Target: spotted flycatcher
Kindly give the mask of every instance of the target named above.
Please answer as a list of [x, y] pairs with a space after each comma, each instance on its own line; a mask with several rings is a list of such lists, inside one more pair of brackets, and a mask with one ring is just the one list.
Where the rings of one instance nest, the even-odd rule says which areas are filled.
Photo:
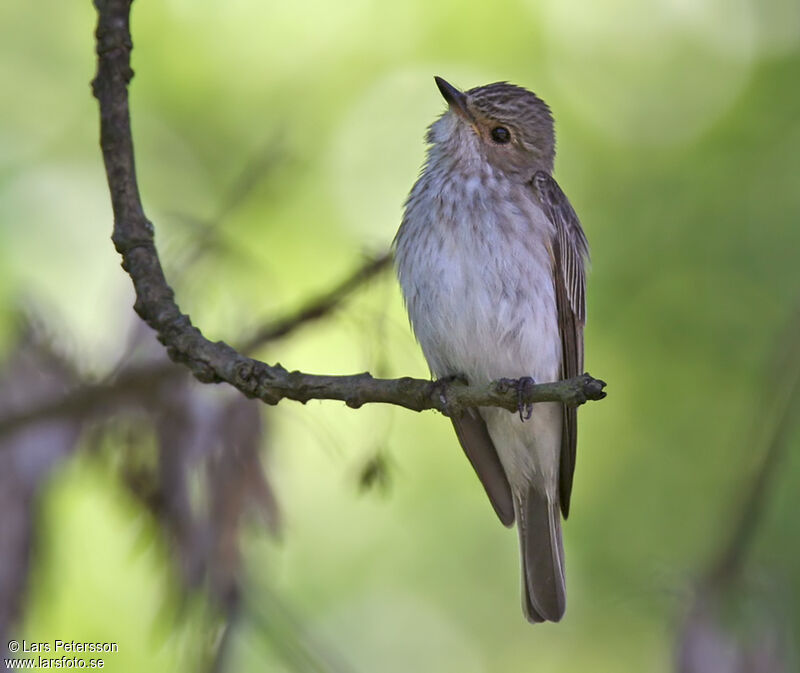
[[[427, 160], [407, 200], [403, 220], [395, 240], [396, 266], [410, 320], [434, 377], [461, 377], [476, 385], [502, 378], [547, 382], [578, 375], [583, 369], [583, 330], [585, 319], [585, 262], [588, 257], [587, 241], [572, 206], [552, 176], [555, 148], [553, 120], [548, 106], [532, 92], [502, 81], [462, 92], [437, 76], [435, 82], [450, 108], [429, 127]], [[568, 516], [576, 453], [576, 409], [557, 403], [535, 404], [529, 418], [490, 406], [473, 409], [452, 420], [457, 437], [479, 477], [501, 522], [509, 527], [517, 521], [521, 551], [524, 613], [530, 622], [560, 621], [566, 604], [561, 515]]]

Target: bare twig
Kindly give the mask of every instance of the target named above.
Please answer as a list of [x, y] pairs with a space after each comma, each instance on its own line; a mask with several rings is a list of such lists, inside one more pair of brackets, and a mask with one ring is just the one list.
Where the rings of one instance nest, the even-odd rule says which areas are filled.
[[[101, 143], [115, 220], [112, 239], [133, 282], [136, 294], [135, 310], [157, 334], [172, 359], [187, 366], [198, 380], [205, 382], [226, 382], [247, 395], [273, 405], [285, 398], [305, 402], [311, 399], [337, 399], [355, 407], [374, 402], [391, 403], [414, 410], [435, 409], [451, 415], [471, 406], [498, 406], [514, 411], [519, 403], [517, 392], [509, 382], [496, 382], [482, 386], [446, 385], [411, 379], [377, 379], [367, 374], [347, 376], [329, 376], [290, 372], [278, 364], [274, 366], [246, 357], [225, 343], [209, 341], [177, 307], [172, 290], [166, 281], [155, 245], [153, 227], [145, 215], [140, 198], [135, 170], [127, 87], [133, 74], [130, 65], [131, 39], [129, 27], [130, 0], [95, 0], [99, 18], [96, 32], [98, 66], [92, 89], [99, 103]], [[533, 386], [523, 402], [559, 401], [574, 404], [604, 397], [602, 382], [585, 375], [570, 380]]]
[[[414, 378], [388, 379], [374, 378], [368, 373], [346, 376], [324, 376], [290, 372], [278, 365], [268, 369], [280, 371], [280, 378], [272, 378], [263, 385], [255, 381], [256, 394], [252, 395], [274, 405], [283, 397], [303, 402], [313, 399], [330, 399], [343, 401], [350, 407], [357, 408], [367, 402], [381, 402], [393, 404], [417, 411], [436, 409], [447, 415], [457, 414], [470, 407], [481, 406], [499, 406], [514, 412], [518, 407], [518, 396], [514, 380], [502, 380], [482, 386], [469, 386], [456, 382], [444, 384]], [[160, 363], [125, 372], [110, 383], [86, 384], [17, 412], [12, 412], [0, 417], [0, 437], [33, 421], [60, 418], [82, 418], [93, 416], [130, 398], [138, 398], [143, 387], [149, 387], [161, 378], [180, 373], [173, 367]], [[523, 397], [524, 402], [560, 401], [577, 405], [589, 400], [601, 399], [605, 394], [602, 389], [605, 383], [584, 374], [573, 379], [533, 386]]]

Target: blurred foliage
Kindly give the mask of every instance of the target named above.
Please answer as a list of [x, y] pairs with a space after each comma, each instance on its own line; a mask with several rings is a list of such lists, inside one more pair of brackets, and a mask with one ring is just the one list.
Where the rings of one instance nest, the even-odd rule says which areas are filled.
[[[610, 383], [608, 400], [583, 407], [572, 514], [565, 528], [569, 598], [567, 618], [559, 625], [530, 628], [519, 612], [516, 537], [499, 525], [444, 418], [375, 406], [354, 411], [330, 402], [262, 410], [270, 425], [270, 477], [284, 520], [280, 543], [255, 526], [246, 538], [247, 602], [229, 646], [230, 670], [462, 671], [668, 671], [674, 668], [676, 642], [695, 581], [726, 542], [760, 455], [749, 439], [763, 421], [764, 371], [800, 295], [797, 253], [800, 248], [800, 6], [792, 0], [653, 0], [470, 2], [210, 2], [137, 0], [134, 7], [132, 109], [140, 187], [181, 306], [210, 337], [237, 342], [277, 313], [334, 284], [357, 264], [363, 251], [384, 249], [399, 224], [403, 199], [423, 161], [423, 130], [444, 108], [431, 76], [438, 73], [465, 88], [504, 78], [536, 90], [555, 111], [559, 144], [556, 175], [582, 218], [594, 255], [588, 294], [587, 369]], [[55, 346], [85, 376], [104, 376], [129, 349], [132, 291], [110, 243], [111, 215], [97, 141], [97, 112], [88, 87], [94, 68], [92, 3], [46, 0], [0, 5], [0, 346], [7, 360], [18, 340], [17, 309], [37, 305], [55, 337]], [[37, 512], [35, 553], [21, 633], [27, 638], [113, 640], [121, 644], [109, 670], [195, 670], [206, 606], [170, 607], [172, 577], [151, 519], [132, 500], [115, 469], [113, 432], [92, 454], [82, 451], [51, 474]], [[257, 353], [261, 358], [313, 372], [426, 376], [393, 279], [388, 273], [333, 316]], [[800, 470], [796, 427], [771, 489], [744, 571], [738, 609], [788, 643], [800, 640], [800, 525], [795, 506]], [[359, 494], [359, 485], [378, 462], [392, 480], [386, 495]]]

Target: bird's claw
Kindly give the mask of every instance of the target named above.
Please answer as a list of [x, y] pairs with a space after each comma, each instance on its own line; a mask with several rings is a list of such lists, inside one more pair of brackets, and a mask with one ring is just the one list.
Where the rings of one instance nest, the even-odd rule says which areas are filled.
[[531, 418], [533, 411], [533, 404], [529, 402], [527, 404], [524, 400], [531, 387], [535, 385], [535, 380], [531, 377], [525, 376], [518, 379], [516, 385], [517, 389], [518, 407], [519, 418], [523, 423]]
[[438, 393], [438, 397], [445, 409], [445, 413], [448, 417], [452, 417], [457, 414], [457, 410], [452, 408], [450, 401], [447, 395], [447, 387], [453, 383], [462, 383], [464, 386], [469, 384], [468, 380], [464, 374], [454, 374], [436, 379], [433, 383], [436, 393]]

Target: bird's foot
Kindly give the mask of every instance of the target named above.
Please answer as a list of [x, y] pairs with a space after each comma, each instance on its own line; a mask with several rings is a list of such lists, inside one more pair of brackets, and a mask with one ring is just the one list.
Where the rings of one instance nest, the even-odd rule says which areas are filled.
[[536, 385], [535, 380], [529, 376], [525, 376], [516, 380], [516, 384], [518, 404], [518, 411], [521, 422], [525, 422], [531, 418], [533, 411], [533, 404], [529, 402], [527, 403], [524, 401], [527, 394], [530, 390], [532, 386]]
[[470, 385], [466, 376], [462, 374], [454, 374], [436, 379], [433, 383], [434, 390], [444, 407], [444, 413], [449, 417], [453, 417], [459, 415], [459, 410], [453, 408], [448, 397], [447, 392], [448, 386], [453, 383], [460, 383], [464, 385]]

